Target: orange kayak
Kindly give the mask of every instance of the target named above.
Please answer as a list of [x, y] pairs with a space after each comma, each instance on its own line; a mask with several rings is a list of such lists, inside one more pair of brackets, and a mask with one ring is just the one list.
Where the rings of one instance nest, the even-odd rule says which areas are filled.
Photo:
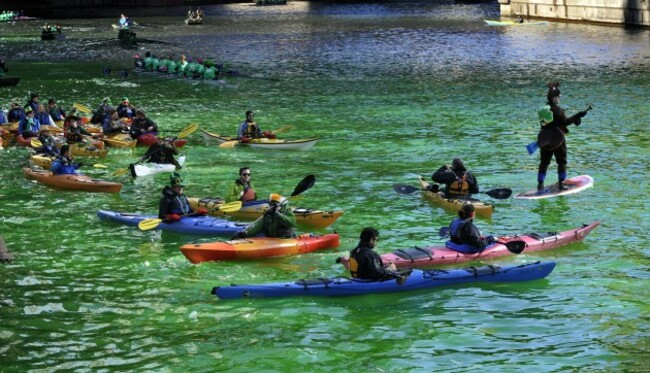
[[301, 235], [296, 238], [279, 238], [257, 237], [227, 241], [221, 241], [206, 243], [194, 243], [181, 246], [180, 250], [190, 262], [196, 264], [207, 261], [234, 260], [245, 260], [301, 254], [324, 249], [339, 247], [339, 235], [335, 233], [331, 234], [319, 235], [305, 234]]
[[72, 175], [70, 174], [56, 175], [49, 171], [39, 170], [35, 170], [28, 168], [23, 168], [23, 171], [26, 177], [48, 186], [59, 189], [68, 190], [93, 192], [114, 193], [119, 193], [123, 185], [119, 183], [97, 180], [85, 175]]

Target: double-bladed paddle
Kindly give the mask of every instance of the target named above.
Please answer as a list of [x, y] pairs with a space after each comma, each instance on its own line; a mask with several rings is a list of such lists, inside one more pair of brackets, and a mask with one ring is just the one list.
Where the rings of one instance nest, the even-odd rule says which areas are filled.
[[[526, 246], [525, 241], [521, 240], [514, 240], [508, 242], [494, 241], [498, 243], [505, 245], [508, 250], [514, 254], [519, 254], [523, 252]], [[449, 236], [450, 232], [450, 228], [442, 226], [439, 231], [439, 236], [443, 238]]]
[[[506, 199], [510, 197], [512, 193], [512, 190], [508, 188], [497, 188], [489, 190], [480, 192], [479, 193], [486, 194], [493, 198], [498, 199]], [[402, 194], [410, 194], [423, 189], [415, 187], [411, 185], [403, 184], [393, 184], [393, 188], [397, 193]]]
[[[242, 205], [242, 201], [234, 201], [232, 202], [226, 203], [216, 208], [208, 210], [211, 211], [222, 211], [228, 213], [237, 211], [241, 209]], [[165, 220], [156, 218], [146, 219], [138, 223], [138, 228], [142, 230], [149, 230], [157, 228]], [[190, 214], [184, 215], [181, 217], [187, 217], [200, 215], [197, 213], [192, 213]]]

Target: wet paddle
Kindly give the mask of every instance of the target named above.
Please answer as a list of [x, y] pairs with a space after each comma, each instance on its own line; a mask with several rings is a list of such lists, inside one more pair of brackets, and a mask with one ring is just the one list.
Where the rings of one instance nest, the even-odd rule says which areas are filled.
[[[534, 154], [537, 149], [539, 149], [538, 143], [539, 142], [535, 141], [525, 146], [527, 150], [527, 151], [529, 155], [530, 155]], [[584, 110], [585, 113], [592, 109], [592, 105], [588, 105], [588, 109]]]
[[[498, 243], [505, 245], [508, 250], [514, 254], [519, 254], [523, 252], [526, 246], [525, 241], [521, 240], [514, 240], [508, 242], [494, 241]], [[450, 228], [442, 226], [439, 231], [439, 236], [442, 238], [448, 237], [450, 233]]]
[[[151, 219], [145, 219], [138, 223], [138, 228], [141, 230], [149, 230], [157, 228], [161, 223], [166, 222], [162, 219], [153, 218]], [[228, 213], [237, 211], [241, 209], [242, 205], [242, 201], [233, 201], [235, 202], [226, 203], [222, 205], [217, 208], [211, 209], [208, 211], [222, 211]], [[189, 217], [199, 215], [196, 213], [191, 213], [182, 217]]]
[[[493, 198], [498, 199], [506, 199], [510, 197], [512, 193], [512, 190], [507, 188], [498, 188], [485, 191], [478, 193], [486, 194]], [[400, 194], [411, 194], [417, 191], [419, 191], [422, 189], [410, 185], [404, 184], [393, 184], [394, 191]]]

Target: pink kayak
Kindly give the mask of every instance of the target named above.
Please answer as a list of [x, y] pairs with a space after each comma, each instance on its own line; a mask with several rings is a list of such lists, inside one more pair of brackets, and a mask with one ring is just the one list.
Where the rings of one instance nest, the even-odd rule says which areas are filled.
[[[482, 252], [469, 254], [456, 251], [444, 246], [418, 247], [397, 250], [381, 256], [384, 264], [393, 263], [399, 268], [415, 268], [434, 265], [459, 263], [468, 261], [494, 258], [513, 254], [507, 248], [505, 243], [515, 241], [525, 241], [524, 253], [552, 249], [582, 240], [601, 223], [597, 221], [590, 224], [586, 224], [581, 227], [561, 232], [519, 234], [511, 236], [502, 236], [496, 237], [498, 242], [487, 248]], [[348, 269], [349, 257], [341, 257], [337, 260]]]

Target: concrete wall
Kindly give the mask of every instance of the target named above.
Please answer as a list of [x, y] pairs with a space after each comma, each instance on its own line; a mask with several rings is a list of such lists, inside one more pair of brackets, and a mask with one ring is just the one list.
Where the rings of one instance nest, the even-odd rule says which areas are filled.
[[499, 0], [501, 13], [504, 16], [520, 16], [537, 18], [604, 23], [626, 25], [636, 25], [650, 27], [650, 0]]

